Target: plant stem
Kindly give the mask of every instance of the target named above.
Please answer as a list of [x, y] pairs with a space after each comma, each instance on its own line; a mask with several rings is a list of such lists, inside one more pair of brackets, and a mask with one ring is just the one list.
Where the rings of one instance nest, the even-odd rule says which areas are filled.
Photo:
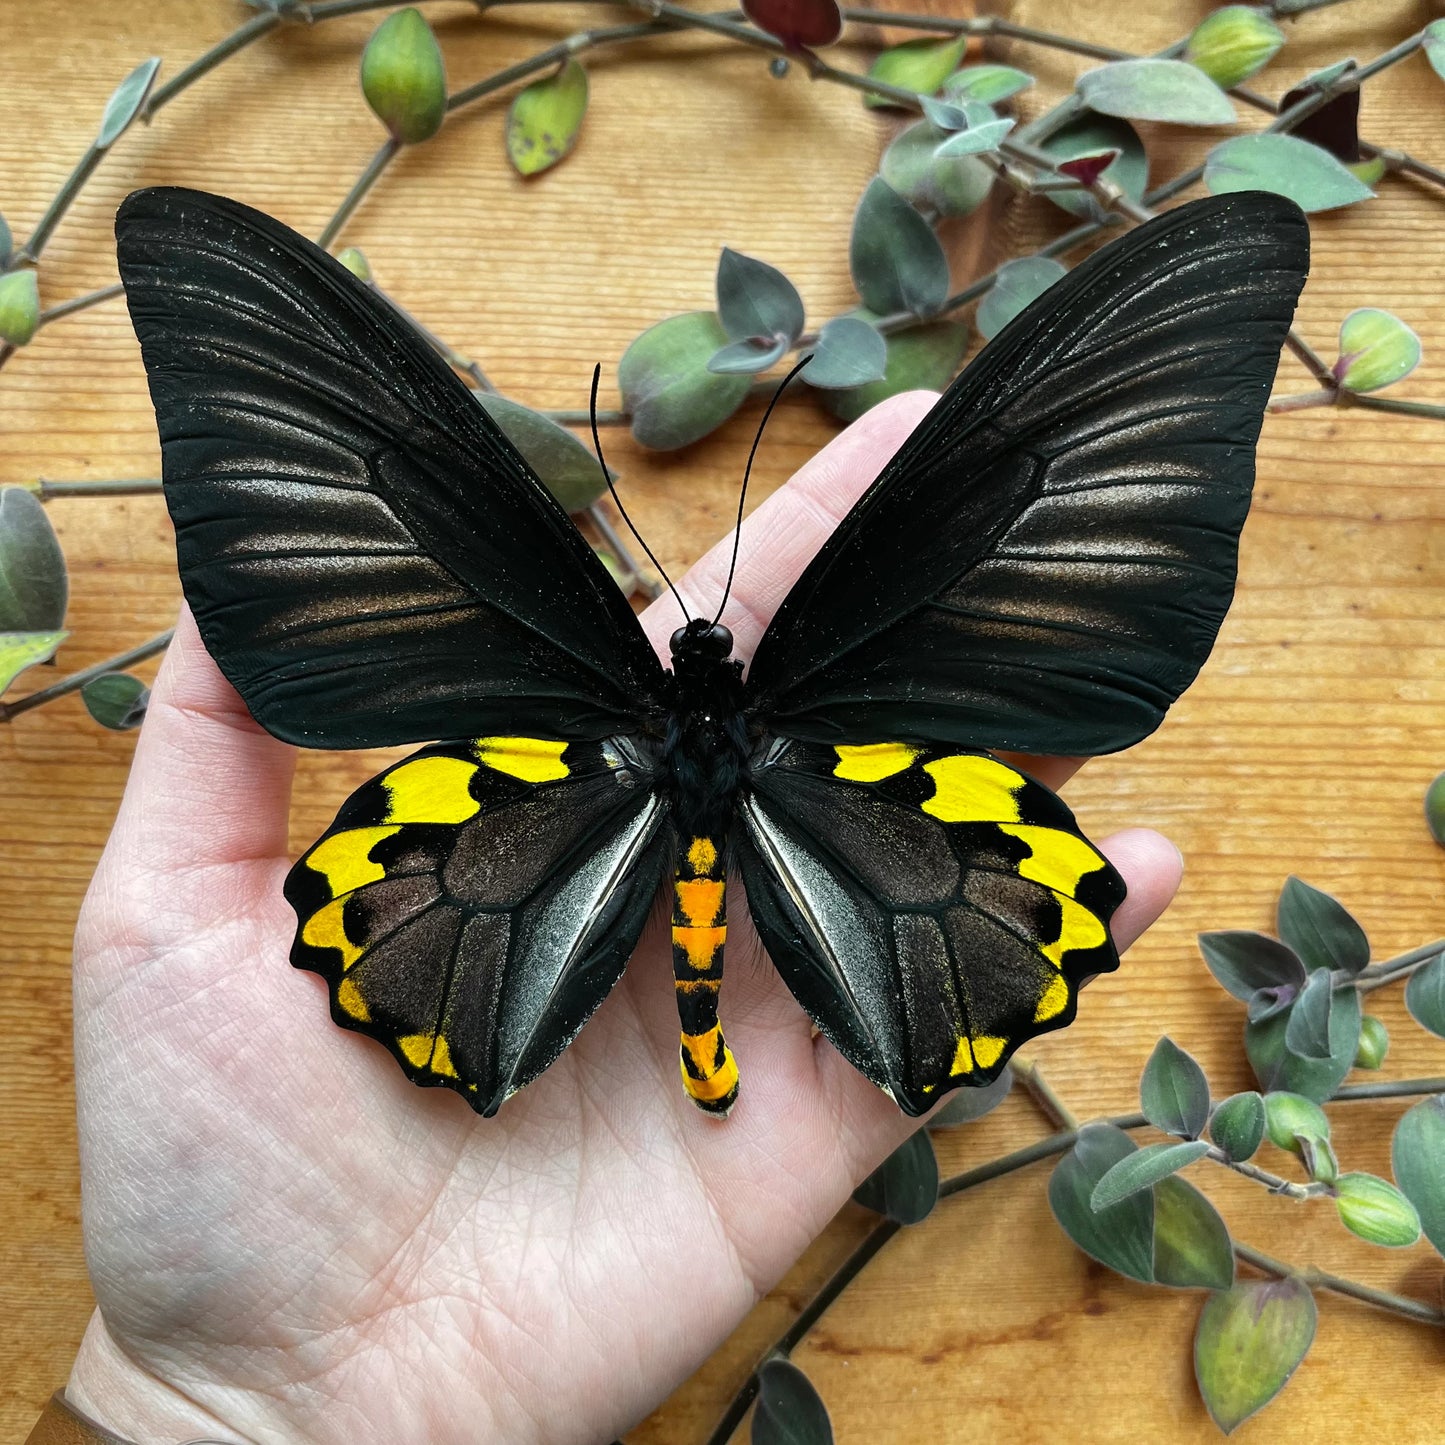
[[1387, 1098], [1429, 1096], [1445, 1093], [1445, 1076], [1437, 1076], [1393, 1081], [1377, 1081], [1368, 1083], [1343, 1086], [1334, 1092], [1326, 1102], [1346, 1102]]
[[318, 237], [317, 244], [323, 249], [328, 249], [347, 221], [370, 189], [374, 186], [393, 159], [401, 152], [401, 142], [389, 135], [374, 155]]
[[282, 16], [274, 13], [262, 13], [241, 25], [229, 35], [187, 65], [170, 80], [153, 91], [139, 113], [139, 119], [148, 123], [155, 113], [190, 86], [228, 59], [261, 38], [282, 23]]
[[1427, 418], [1434, 420], [1445, 419], [1445, 405], [1358, 394], [1352, 394], [1350, 404], [1368, 409]]
[[174, 634], [174, 629], [169, 629], [137, 647], [68, 676], [48, 687], [8, 703], [0, 702], [0, 723], [7, 723], [19, 714], [66, 695], [77, 691], [96, 678], [113, 671], [122, 671], [164, 650], [169, 644]]
[[1236, 1258], [1275, 1278], [1298, 1277], [1311, 1287], [1330, 1291], [1406, 1317], [1415, 1321], [1445, 1327], [1445, 1311], [1421, 1301], [1374, 1288], [1334, 1275], [1311, 1266], [1300, 1269], [1278, 1260], [1248, 1245], [1234, 1240], [1233, 1248]]
[[69, 315], [89, 308], [120, 296], [124, 294], [124, 287], [119, 282], [57, 304], [41, 312], [38, 319], [38, 326], [43, 326]]
[[1336, 404], [1340, 392], [1334, 389], [1322, 388], [1308, 392], [1284, 395], [1276, 398], [1271, 397], [1266, 409], [1271, 413], [1282, 413]]
[[52, 481], [41, 478], [35, 482], [31, 488], [42, 502], [64, 497], [153, 495], [161, 493], [162, 485], [159, 480], [151, 479], [134, 480]]
[[1328, 1186], [1321, 1183], [1300, 1184], [1264, 1170], [1245, 1161], [1231, 1160], [1222, 1149], [1212, 1146], [1205, 1157], [1213, 1162], [1236, 1172], [1264, 1186], [1272, 1193], [1300, 1201], [1318, 1197], [1329, 1192]]
[[1356, 974], [1343, 976], [1338, 982], [1351, 985], [1362, 993], [1370, 992], [1418, 969], [1445, 952], [1445, 939], [1438, 939], [1380, 963], [1369, 965]]
[[1070, 1108], [1056, 1092], [1038, 1066], [1032, 1062], [1015, 1055], [1009, 1062], [1008, 1068], [1029, 1094], [1031, 1098], [1050, 1124], [1062, 1129], [1078, 1130], [1079, 1121]]
[[106, 153], [105, 149], [92, 142], [50, 203], [23, 246], [16, 254], [15, 260], [34, 262], [38, 260], [52, 234]]

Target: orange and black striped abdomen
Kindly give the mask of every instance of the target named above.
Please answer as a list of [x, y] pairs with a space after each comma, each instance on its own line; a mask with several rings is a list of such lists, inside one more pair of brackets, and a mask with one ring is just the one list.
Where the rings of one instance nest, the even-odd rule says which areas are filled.
[[681, 1027], [681, 1068], [685, 1091], [702, 1110], [720, 1115], [726, 1114], [736, 1100], [738, 1089], [737, 1066], [724, 1040], [718, 1017], [718, 996], [722, 978], [726, 929], [726, 865], [718, 839], [699, 837], [688, 840], [675, 869], [672, 932], [675, 982]]

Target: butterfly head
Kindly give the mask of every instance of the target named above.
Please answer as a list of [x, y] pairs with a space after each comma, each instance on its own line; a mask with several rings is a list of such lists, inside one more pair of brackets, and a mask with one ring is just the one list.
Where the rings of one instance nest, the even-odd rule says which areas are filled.
[[731, 656], [734, 643], [731, 631], [717, 622], [700, 617], [691, 619], [684, 627], [675, 630], [670, 640], [670, 650], [675, 667], [693, 664], [723, 661]]

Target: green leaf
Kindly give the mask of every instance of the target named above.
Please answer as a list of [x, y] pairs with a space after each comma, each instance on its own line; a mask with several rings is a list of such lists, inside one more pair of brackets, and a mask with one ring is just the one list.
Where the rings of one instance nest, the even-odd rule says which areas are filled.
[[1163, 1132], [1194, 1140], [1202, 1133], [1209, 1118], [1210, 1094], [1206, 1076], [1197, 1061], [1166, 1036], [1159, 1040], [1142, 1074], [1140, 1086], [1141, 1108], [1148, 1121]]
[[1369, 1243], [1386, 1248], [1408, 1247], [1418, 1241], [1421, 1233], [1421, 1220], [1410, 1200], [1392, 1184], [1369, 1173], [1353, 1172], [1339, 1176], [1335, 1184], [1335, 1202], [1340, 1219], [1350, 1231]]
[[1420, 1025], [1437, 1036], [1445, 1038], [1445, 953], [1433, 959], [1409, 977], [1405, 988], [1404, 999], [1407, 1010]]
[[1445, 79], [1445, 20], [1434, 20], [1424, 28], [1423, 49], [1430, 64], [1438, 76]]
[[926, 1129], [919, 1129], [891, 1154], [853, 1193], [856, 1202], [901, 1224], [917, 1224], [930, 1213], [937, 1201], [939, 1178], [937, 1159]]
[[1285, 35], [1268, 17], [1251, 5], [1227, 5], [1211, 13], [1190, 36], [1183, 58], [1200, 69], [1221, 88], [1228, 89], [1238, 85], [1263, 68], [1285, 43]]
[[33, 269], [25, 268], [0, 275], [0, 340], [16, 347], [23, 347], [32, 339], [39, 325], [39, 297], [37, 276]]
[[595, 454], [573, 434], [547, 417], [519, 403], [494, 393], [474, 392], [476, 399], [498, 425], [559, 503], [569, 512], [581, 512], [594, 503], [608, 489]]
[[1248, 1001], [1260, 990], [1283, 986], [1302, 987], [1306, 978], [1306, 971], [1299, 957], [1286, 945], [1261, 933], [1244, 930], [1227, 930], [1199, 934], [1197, 942], [1204, 960], [1217, 981], [1234, 997]]
[[1056, 260], [1038, 256], [1027, 256], [1007, 262], [999, 268], [997, 279], [978, 305], [976, 321], [980, 332], [987, 340], [991, 339], [1057, 281], [1067, 274], [1066, 268]]
[[1036, 79], [1030, 74], [1006, 65], [984, 64], [959, 69], [947, 78], [943, 85], [943, 95], [952, 100], [972, 100], [995, 104], [1009, 98], [1034, 84]]
[[943, 305], [949, 291], [949, 268], [943, 249], [931, 228], [911, 205], [879, 177], [868, 185], [855, 214], [850, 245], [850, 266], [854, 283], [865, 306], [878, 314], [909, 312], [922, 317], [930, 316]]
[[1256, 1153], [1264, 1136], [1266, 1125], [1266, 1108], [1262, 1096], [1256, 1092], [1250, 1091], [1236, 1094], [1223, 1101], [1214, 1109], [1210, 1122], [1210, 1134], [1213, 1141], [1233, 1163], [1246, 1161]]
[[1092, 1191], [1089, 1204], [1095, 1212], [1100, 1212], [1153, 1185], [1195, 1162], [1209, 1151], [1210, 1145], [1201, 1139], [1176, 1143], [1162, 1143], [1148, 1145], [1121, 1159], [1106, 1172]]
[[410, 7], [390, 14], [376, 29], [363, 52], [360, 75], [362, 91], [369, 106], [397, 142], [414, 145], [428, 139], [440, 129], [446, 114], [447, 92], [444, 61], [431, 26], [416, 8]]
[[1277, 918], [1280, 937], [1300, 958], [1307, 970], [1336, 969], [1352, 974], [1359, 972], [1369, 962], [1370, 946], [1363, 928], [1334, 897], [1290, 875], [1282, 889], [1278, 905]]
[[1111, 1125], [1096, 1124], [1083, 1127], [1072, 1151], [1062, 1157], [1049, 1179], [1049, 1203], [1055, 1218], [1075, 1245], [1099, 1262], [1131, 1278], [1150, 1284], [1154, 1279], [1154, 1193], [1144, 1189], [1107, 1208], [1096, 1211], [1090, 1203], [1096, 1186], [1115, 1165], [1139, 1151], [1127, 1134]]
[[0, 213], [0, 272], [8, 267], [13, 257], [13, 236], [9, 225], [4, 216]]
[[1301, 1140], [1330, 1140], [1331, 1124], [1316, 1100], [1286, 1090], [1268, 1093], [1264, 1100], [1267, 1133], [1272, 1143], [1282, 1149], [1297, 1155], [1302, 1155]]
[[507, 154], [514, 168], [523, 176], [530, 176], [549, 169], [567, 156], [575, 146], [588, 105], [589, 83], [586, 71], [575, 58], [569, 58], [557, 71], [528, 85], [514, 98], [509, 113], [506, 136]]
[[[1086, 112], [1046, 139], [1041, 147], [1057, 164], [1113, 151], [1118, 153], [1101, 174], [1137, 202], [1147, 189], [1149, 161], [1138, 132], [1125, 119]], [[1097, 199], [1085, 190], [1047, 192], [1049, 200], [1072, 215], [1091, 220], [1102, 219], [1104, 211]]]
[[709, 360], [729, 339], [714, 312], [696, 311], [669, 318], [648, 329], [632, 342], [619, 363], [618, 377], [624, 408], [632, 414], [631, 431], [640, 445], [664, 451], [686, 446], [709, 434], [736, 412], [746, 398], [750, 383], [746, 375], [718, 375], [707, 370]]
[[845, 422], [853, 421], [890, 396], [914, 389], [941, 390], [954, 375], [967, 349], [968, 329], [961, 323], [946, 321], [890, 333], [886, 338], [886, 364], [883, 380], [853, 388], [827, 391], [823, 398], [828, 410]]
[[1362, 1017], [1360, 1038], [1357, 1047], [1355, 1067], [1372, 1070], [1381, 1068], [1388, 1054], [1389, 1046], [1389, 1034], [1384, 1022], [1376, 1016], [1366, 1014]]
[[1231, 138], [1212, 148], [1206, 157], [1204, 181], [1208, 191], [1217, 195], [1249, 190], [1266, 190], [1288, 197], [1308, 212], [1328, 210], [1373, 197], [1373, 191], [1356, 178], [1343, 164], [1321, 148], [1295, 136], [1283, 134], [1257, 134]]
[[886, 372], [887, 346], [884, 338], [876, 329], [858, 317], [841, 315], [830, 320], [822, 327], [811, 360], [801, 374], [803, 380], [814, 387], [826, 389], [846, 389], [882, 380]]
[[1437, 1095], [1420, 1101], [1403, 1115], [1395, 1129], [1392, 1145], [1392, 1169], [1399, 1187], [1417, 1211], [1424, 1233], [1439, 1254], [1445, 1255], [1445, 1098]]
[[50, 632], [59, 629], [64, 620], [68, 598], [67, 567], [57, 538], [42, 503], [28, 490], [20, 487], [0, 488], [0, 629], [9, 632]]
[[1427, 790], [1424, 801], [1424, 809], [1427, 825], [1436, 842], [1445, 847], [1445, 772], [1441, 772], [1432, 782]]
[[707, 368], [710, 372], [725, 375], [753, 375], [766, 371], [787, 353], [789, 346], [787, 338], [781, 336], [768, 342], [762, 339], [732, 342], [719, 349], [708, 361]]
[[115, 89], [106, 104], [95, 143], [98, 150], [108, 149], [134, 121], [146, 102], [162, 63], [161, 58], [152, 57], [138, 65]]
[[1293, 1054], [1310, 1059], [1327, 1059], [1331, 1056], [1330, 1026], [1333, 992], [1330, 973], [1323, 968], [1312, 973], [1287, 1016], [1285, 1034], [1286, 1047]]
[[137, 728], [144, 720], [151, 690], [139, 679], [124, 672], [108, 672], [87, 682], [81, 689], [81, 698], [92, 719], [109, 730], [122, 731]]
[[898, 134], [884, 152], [880, 162], [880, 174], [883, 180], [916, 208], [944, 217], [956, 217], [972, 213], [987, 198], [994, 181], [993, 172], [977, 157], [938, 158], [937, 149], [947, 137], [947, 132], [925, 120], [907, 127]]
[[[868, 71], [869, 78], [925, 95], [935, 94], [958, 66], [967, 46], [967, 36], [962, 34], [951, 40], [918, 39], [904, 42], [881, 52]], [[865, 104], [872, 108], [897, 108], [897, 103], [885, 97], [865, 95]]]
[[1420, 364], [1422, 349], [1418, 334], [1390, 312], [1375, 308], [1360, 308], [1349, 313], [1341, 324], [1338, 359], [1331, 370], [1342, 386], [1355, 393], [1369, 393], [1388, 386], [1410, 374]]
[[373, 282], [374, 278], [368, 259], [360, 248], [353, 246], [347, 246], [337, 253], [336, 260], [360, 280], [367, 283]]
[[1076, 88], [1085, 105], [1098, 113], [1134, 119], [1190, 125], [1216, 125], [1233, 123], [1236, 118], [1232, 102], [1208, 76], [1192, 65], [1173, 59], [1145, 58], [1113, 62], [1080, 75]]
[[1227, 1435], [1273, 1399], [1282, 1390], [1311, 1347], [1318, 1315], [1311, 1290], [1297, 1277], [1281, 1280], [1243, 1281], [1211, 1297], [1204, 1305], [1196, 1331], [1194, 1357], [1196, 1379], [1206, 1406], [1219, 1428]]
[[802, 333], [805, 318], [803, 302], [792, 282], [778, 269], [764, 262], [724, 247], [720, 256], [716, 275], [717, 313], [729, 338], [735, 341], [764, 337], [771, 339], [781, 336], [791, 343]]
[[45, 631], [12, 631], [0, 632], [0, 695], [7, 690], [19, 674], [31, 666], [48, 661], [69, 634], [66, 630], [49, 630]]
[[1001, 1104], [1011, 1091], [1015, 1075], [1012, 1070], [1005, 1069], [992, 1083], [982, 1087], [966, 1087], [955, 1090], [943, 1106], [930, 1115], [927, 1121], [927, 1128], [945, 1128], [958, 1126], [983, 1117]]
[[1291, 1091], [1318, 1102], [1325, 1100], [1337, 1088], [1351, 1068], [1357, 1050], [1362, 1012], [1359, 993], [1353, 987], [1336, 992], [1332, 1002], [1329, 1028], [1330, 1056], [1326, 1059], [1308, 1059], [1288, 1051], [1286, 1036], [1288, 1015], [1280, 1014], [1263, 1021], [1247, 1023], [1245, 1030], [1246, 1053], [1262, 1089]]
[[995, 151], [1015, 125], [1014, 120], [1005, 118], [970, 127], [953, 134], [938, 147], [937, 155], [942, 159], [951, 160], [962, 157]]
[[759, 1369], [759, 1390], [751, 1427], [751, 1445], [830, 1445], [834, 1438], [825, 1405], [806, 1375], [789, 1360], [774, 1357]]
[[1155, 1233], [1154, 1242], [1154, 1272], [1156, 1282], [1170, 1287], [1228, 1289], [1234, 1280], [1234, 1256], [1230, 1236], [1221, 1216], [1203, 1193], [1181, 1177], [1173, 1176], [1160, 1181], [1154, 1188]]

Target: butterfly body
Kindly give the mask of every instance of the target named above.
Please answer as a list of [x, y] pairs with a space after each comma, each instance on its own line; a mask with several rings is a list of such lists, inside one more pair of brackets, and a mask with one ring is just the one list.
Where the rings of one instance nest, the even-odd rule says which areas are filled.
[[1088, 756], [1129, 746], [1152, 731], [1204, 661], [1229, 604], [1263, 408], [1308, 261], [1308, 229], [1296, 206], [1276, 196], [1245, 192], [1177, 207], [1086, 259], [1003, 330], [947, 391], [795, 582], [744, 670], [725, 627], [697, 618], [677, 631], [665, 669], [617, 588], [567, 517], [462, 383], [384, 300], [298, 234], [245, 206], [195, 192], [159, 188], [128, 197], [117, 218], [119, 266], [151, 383], [183, 587], [206, 645], [261, 724], [283, 739], [316, 748], [431, 743], [358, 789], [286, 881], [299, 924], [290, 959], [326, 980], [334, 1021], [382, 1042], [414, 1083], [451, 1088], [487, 1115], [556, 1059], [619, 979], [659, 892], [669, 888], [684, 1090], [705, 1111], [724, 1114], [737, 1098], [738, 1068], [718, 1022], [730, 878], [740, 878], [767, 954], [820, 1033], [907, 1112], [921, 1115], [952, 1088], [989, 1083], [1025, 1039], [1071, 1021], [1082, 981], [1119, 965], [1107, 928], [1124, 883], [1055, 795], [999, 754]]

